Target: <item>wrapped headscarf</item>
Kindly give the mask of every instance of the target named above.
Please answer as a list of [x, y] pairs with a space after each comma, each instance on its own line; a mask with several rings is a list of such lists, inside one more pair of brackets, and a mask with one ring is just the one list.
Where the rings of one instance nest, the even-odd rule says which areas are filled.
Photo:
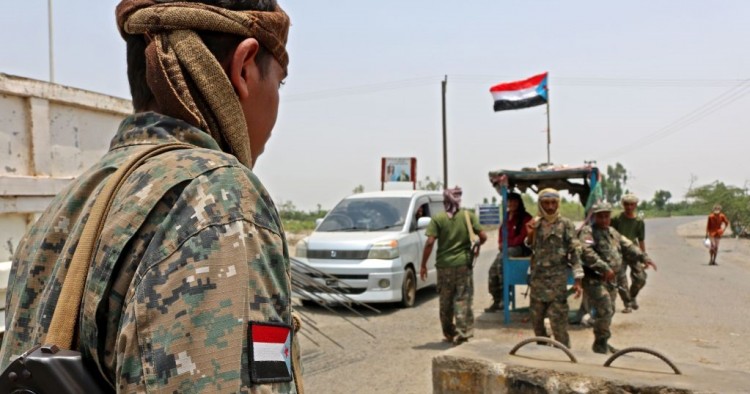
[[459, 211], [461, 204], [462, 193], [462, 189], [458, 186], [451, 189], [445, 189], [443, 193], [444, 197], [444, 205], [446, 213], [449, 218], [453, 218], [455, 214]]
[[[279, 63], [286, 72], [288, 64], [288, 55], [285, 48], [290, 22], [288, 16], [277, 6], [274, 11], [232, 10], [223, 7], [194, 2], [163, 0], [122, 0], [116, 10], [117, 22], [121, 35], [144, 35], [147, 41], [146, 56], [147, 65], [146, 76], [147, 82], [163, 114], [181, 119], [207, 132], [217, 141], [224, 141], [240, 162], [251, 168], [253, 164], [246, 123], [241, 106], [233, 87], [222, 66], [204, 44], [197, 32], [207, 31], [255, 38]], [[219, 6], [227, 2], [218, 1]]]
[[541, 202], [544, 200], [552, 199], [560, 201], [560, 196], [559, 192], [555, 189], [549, 188], [541, 190], [538, 194], [538, 215], [546, 220], [547, 222], [552, 223], [556, 222], [560, 215], [559, 210], [559, 204], [557, 210], [551, 214], [546, 212], [543, 207]]

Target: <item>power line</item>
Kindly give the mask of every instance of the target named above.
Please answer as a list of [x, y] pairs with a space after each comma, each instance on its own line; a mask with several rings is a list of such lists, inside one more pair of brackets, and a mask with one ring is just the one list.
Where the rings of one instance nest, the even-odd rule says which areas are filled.
[[[598, 77], [564, 77], [552, 76], [549, 83], [554, 86], [580, 86], [585, 87], [589, 86], [612, 87], [714, 87], [733, 86], [744, 80], [741, 79], [686, 79], [664, 78], [620, 78]], [[503, 81], [518, 79], [519, 76], [459, 74], [450, 76], [460, 83], [475, 84], [491, 84]]]
[[[555, 77], [551, 81], [551, 86], [596, 87], [622, 87], [645, 88], [712, 88], [728, 86], [733, 86], [745, 80], [739, 79], [669, 79], [647, 78], [608, 78], [586, 77]], [[349, 96], [377, 93], [385, 91], [398, 90], [437, 84], [441, 79], [441, 75], [429, 76], [343, 87], [295, 94], [283, 96], [284, 102], [295, 102], [321, 100]], [[489, 86], [500, 81], [515, 79], [519, 76], [457, 74], [451, 76], [453, 82], [460, 84], [479, 84]]]
[[346, 96], [375, 93], [390, 90], [397, 90], [428, 85], [437, 83], [442, 76], [427, 76], [423, 77], [377, 83], [330, 89], [290, 95], [282, 97], [285, 102], [307, 101], [325, 99], [336, 98]]
[[750, 93], [750, 79], [747, 79], [704, 104], [669, 124], [635, 141], [621, 147], [613, 150], [605, 154], [606, 159], [611, 159], [652, 144], [682, 130], [686, 127], [694, 123], [735, 102]]

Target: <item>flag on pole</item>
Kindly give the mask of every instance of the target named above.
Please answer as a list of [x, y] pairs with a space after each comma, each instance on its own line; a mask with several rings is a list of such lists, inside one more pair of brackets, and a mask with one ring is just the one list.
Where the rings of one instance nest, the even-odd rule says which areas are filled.
[[498, 111], [519, 109], [531, 107], [547, 103], [548, 95], [548, 90], [547, 81], [548, 73], [546, 72], [521, 81], [501, 83], [490, 88], [490, 91], [494, 99], [494, 111]]

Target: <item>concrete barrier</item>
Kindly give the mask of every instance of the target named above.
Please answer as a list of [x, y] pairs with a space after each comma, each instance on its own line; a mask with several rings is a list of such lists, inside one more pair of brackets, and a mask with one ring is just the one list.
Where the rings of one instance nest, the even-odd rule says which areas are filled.
[[750, 373], [709, 369], [702, 366], [676, 363], [683, 374], [678, 376], [663, 362], [649, 355], [627, 354], [617, 359], [610, 368], [603, 366], [607, 356], [592, 353], [576, 354], [579, 363], [572, 363], [560, 350], [547, 346], [527, 345], [512, 356], [508, 354], [513, 344], [500, 344], [487, 340], [476, 340], [451, 349], [434, 358], [432, 364], [433, 392], [437, 394], [520, 393], [645, 393], [663, 394], [692, 393], [740, 393], [750, 391]]

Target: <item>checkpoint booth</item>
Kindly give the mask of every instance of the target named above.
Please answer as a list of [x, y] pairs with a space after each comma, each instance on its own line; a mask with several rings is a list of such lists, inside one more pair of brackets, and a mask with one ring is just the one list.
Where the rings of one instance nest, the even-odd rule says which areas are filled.
[[[510, 311], [516, 309], [516, 285], [527, 285], [527, 275], [530, 264], [530, 257], [512, 258], [508, 256], [508, 227], [507, 198], [509, 193], [515, 190], [521, 193], [529, 191], [536, 193], [546, 188], [553, 188], [577, 196], [583, 206], [588, 208], [591, 204], [590, 197], [600, 181], [600, 174], [598, 168], [593, 166], [584, 166], [586, 167], [551, 169], [526, 169], [518, 171], [505, 170], [493, 171], [489, 173], [489, 179], [493, 186], [502, 197], [502, 240], [504, 324], [510, 323]], [[569, 283], [573, 283], [571, 276]]]

